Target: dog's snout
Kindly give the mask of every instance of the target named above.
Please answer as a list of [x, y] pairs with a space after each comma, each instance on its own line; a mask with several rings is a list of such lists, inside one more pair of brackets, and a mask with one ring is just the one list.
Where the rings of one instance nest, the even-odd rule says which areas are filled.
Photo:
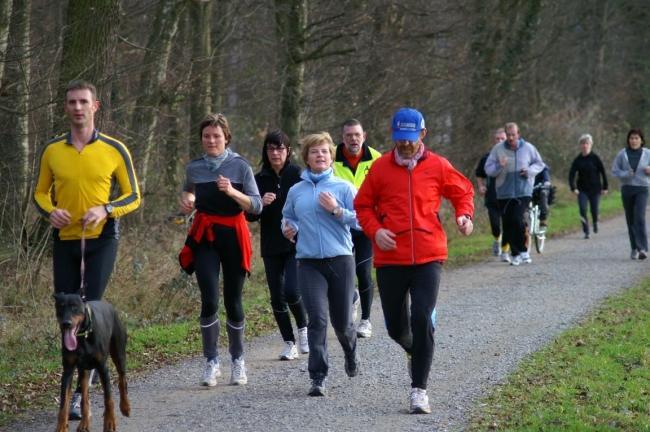
[[66, 319], [68, 320], [64, 320], [61, 322], [61, 326], [64, 328], [71, 328], [72, 326], [72, 320], [70, 319]]

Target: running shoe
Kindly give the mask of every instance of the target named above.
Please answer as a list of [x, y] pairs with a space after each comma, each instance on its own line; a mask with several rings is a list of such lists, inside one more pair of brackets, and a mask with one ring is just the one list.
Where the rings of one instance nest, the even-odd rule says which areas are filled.
[[354, 377], [358, 375], [359, 371], [360, 361], [355, 349], [354, 352], [345, 354], [345, 361], [344, 365], [345, 371], [348, 377]]
[[285, 341], [285, 346], [280, 355], [279, 356], [280, 360], [286, 360], [284, 361], [293, 360], [299, 357], [298, 351], [296, 346], [294, 342], [290, 341]]
[[71, 420], [81, 420], [82, 416], [81, 409], [82, 399], [82, 395], [78, 392], [74, 392], [71, 399], [69, 412], [68, 419]]
[[512, 266], [518, 266], [522, 263], [522, 259], [521, 255], [515, 255], [517, 256], [513, 256], [511, 261], [510, 264]]
[[247, 378], [245, 364], [244, 359], [240, 357], [234, 360], [233, 360], [231, 368], [231, 374], [230, 385], [242, 385], [247, 384]]
[[409, 412], [412, 414], [430, 414], [431, 410], [426, 390], [415, 387], [411, 389], [410, 398], [410, 405]]
[[494, 240], [492, 246], [492, 251], [494, 256], [498, 256], [500, 252], [500, 243], [498, 240]]
[[298, 340], [299, 350], [301, 354], [305, 354], [309, 353], [308, 336], [307, 327], [303, 327], [303, 328], [298, 329]]
[[201, 381], [201, 385], [204, 386], [213, 387], [217, 385], [217, 377], [220, 377], [221, 375], [220, 365], [218, 359], [207, 361], [203, 372], [203, 376]]
[[361, 319], [357, 328], [357, 336], [361, 338], [370, 338], [372, 334], [372, 326], [369, 320], [367, 320]]
[[311, 387], [310, 388], [308, 394], [310, 396], [325, 396], [325, 393], [324, 378], [314, 378], [316, 379], [312, 379]]
[[520, 255], [522, 263], [524, 263], [528, 264], [532, 263], [532, 259], [529, 254], [528, 252], [522, 252]]
[[647, 252], [643, 250], [639, 250], [638, 253], [638, 259], [641, 260], [645, 260], [647, 257]]
[[501, 252], [500, 257], [500, 261], [502, 262], [511, 263], [511, 258], [509, 253], [507, 252]]
[[636, 250], [632, 250], [631, 253], [630, 257], [632, 260], [636, 260], [639, 259], [639, 252]]

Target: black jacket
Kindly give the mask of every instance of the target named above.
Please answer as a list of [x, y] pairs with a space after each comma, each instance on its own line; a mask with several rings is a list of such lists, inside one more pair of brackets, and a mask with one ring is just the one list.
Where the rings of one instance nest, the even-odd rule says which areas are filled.
[[261, 256], [269, 256], [295, 252], [295, 245], [285, 238], [281, 231], [282, 210], [289, 190], [293, 185], [301, 181], [300, 175], [302, 170], [299, 166], [289, 162], [287, 163], [278, 176], [272, 169], [263, 167], [255, 176], [255, 180], [262, 198], [266, 192], [271, 192], [276, 194], [276, 199], [269, 205], [263, 207], [261, 215], [255, 215], [247, 214], [247, 220], [251, 221], [260, 220], [261, 226]]
[[[591, 152], [587, 156], [579, 155], [575, 158], [571, 166], [569, 176], [569, 183], [571, 190], [577, 189], [588, 194], [599, 193], [603, 190], [608, 190], [608, 183], [606, 173], [602, 161], [595, 153]], [[575, 181], [577, 173], [577, 188]]]

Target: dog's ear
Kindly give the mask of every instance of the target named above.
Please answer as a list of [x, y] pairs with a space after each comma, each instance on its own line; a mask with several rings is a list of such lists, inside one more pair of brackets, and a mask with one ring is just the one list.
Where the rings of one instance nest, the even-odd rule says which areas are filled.
[[55, 302], [64, 300], [63, 299], [64, 293], [59, 292], [55, 293], [54, 293], [52, 297], [55, 301]]

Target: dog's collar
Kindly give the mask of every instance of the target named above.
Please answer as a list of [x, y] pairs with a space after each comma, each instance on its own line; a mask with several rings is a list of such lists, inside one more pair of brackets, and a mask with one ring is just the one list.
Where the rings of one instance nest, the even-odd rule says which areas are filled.
[[84, 324], [82, 328], [76, 335], [78, 337], [83, 337], [87, 338], [92, 332], [92, 310], [87, 303], [84, 306]]

